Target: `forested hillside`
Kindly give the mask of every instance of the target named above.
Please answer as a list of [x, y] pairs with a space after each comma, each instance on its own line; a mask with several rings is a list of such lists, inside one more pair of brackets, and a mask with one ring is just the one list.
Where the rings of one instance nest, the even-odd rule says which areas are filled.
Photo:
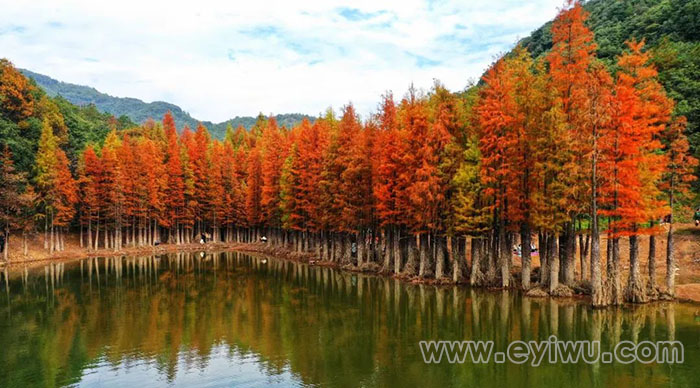
[[[151, 118], [156, 119], [161, 118], [166, 112], [170, 111], [174, 118], [177, 127], [180, 131], [185, 125], [195, 129], [200, 121], [192, 117], [178, 106], [167, 102], [159, 101], [148, 103], [135, 98], [115, 97], [102, 93], [91, 87], [62, 82], [47, 76], [27, 70], [21, 69], [22, 73], [33, 80], [51, 97], [59, 95], [74, 104], [80, 106], [95, 105], [98, 110], [116, 116], [114, 117], [126, 116], [134, 122], [140, 124]], [[207, 121], [201, 121], [209, 130], [212, 136], [222, 140], [229, 124], [233, 129], [242, 126], [247, 129], [252, 128], [258, 117], [244, 116], [238, 116], [232, 119], [219, 123], [214, 123]], [[295, 114], [278, 114], [274, 116], [281, 126], [291, 127], [299, 123], [305, 118], [313, 121], [313, 117], [306, 115], [294, 113]]]
[[[668, 94], [675, 102], [674, 114], [686, 116], [688, 120], [687, 132], [692, 152], [696, 157], [700, 157], [700, 0], [593, 0], [585, 2], [583, 8], [590, 13], [587, 23], [594, 33], [598, 57], [613, 71], [617, 70], [616, 59], [626, 47], [624, 43], [627, 39], [645, 40], [647, 49], [651, 55], [651, 60], [659, 72], [659, 79]], [[552, 46], [551, 22], [546, 24], [521, 41], [535, 58], [547, 53]], [[700, 182], [696, 182], [696, 191], [700, 186]]]
[[0, 99], [4, 108], [0, 114], [0, 144], [7, 145], [13, 154], [17, 168], [24, 173], [32, 173], [42, 127], [45, 123], [51, 127], [60, 139], [60, 143], [71, 160], [76, 161], [79, 153], [88, 143], [101, 143], [111, 128], [121, 130], [136, 126], [126, 115], [116, 120], [111, 114], [98, 111], [94, 105], [77, 106], [61, 97], [51, 97], [35, 86], [19, 72], [15, 70], [7, 60], [0, 60]]

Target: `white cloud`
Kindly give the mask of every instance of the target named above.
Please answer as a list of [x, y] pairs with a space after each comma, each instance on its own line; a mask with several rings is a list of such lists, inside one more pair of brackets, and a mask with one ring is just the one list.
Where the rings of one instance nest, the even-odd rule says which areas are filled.
[[177, 104], [197, 118], [217, 122], [239, 115], [297, 112], [315, 115], [331, 105], [337, 108], [351, 100], [363, 115], [374, 111], [382, 91], [391, 90], [400, 97], [412, 81], [419, 88], [429, 88], [436, 77], [453, 90], [463, 89], [470, 78], [477, 78], [497, 54], [510, 48], [516, 41], [555, 16], [562, 0], [536, 0], [525, 2], [519, 0], [425, 1], [407, 0], [399, 2], [382, 0], [343, 2], [322, 0], [307, 2], [281, 1], [142, 1], [124, 0], [117, 2], [84, 1], [0, 0], [0, 56], [6, 57], [19, 66], [68, 82], [88, 85], [112, 95], [134, 97], [147, 101], [162, 100]]

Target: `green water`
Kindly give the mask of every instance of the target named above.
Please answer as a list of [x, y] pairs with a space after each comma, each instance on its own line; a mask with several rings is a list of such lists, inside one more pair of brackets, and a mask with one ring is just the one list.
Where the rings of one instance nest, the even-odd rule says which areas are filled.
[[[256, 256], [230, 252], [213, 254], [175, 254], [152, 257], [112, 259], [90, 259], [30, 269], [13, 268], [3, 273], [0, 298], [0, 387], [53, 386], [311, 386], [337, 387], [354, 386], [591, 387], [700, 387], [700, 318], [695, 317], [700, 307], [673, 303], [595, 311], [578, 302], [522, 298], [518, 293], [477, 291], [466, 288], [406, 284], [393, 279], [361, 275]], [[600, 339], [604, 350], [621, 340], [680, 340], [684, 345], [684, 364], [545, 364], [536, 367], [506, 363], [424, 364], [418, 344], [419, 340], [493, 339], [496, 350], [503, 350], [511, 340], [544, 340], [553, 334], [562, 339], [583, 340]]]

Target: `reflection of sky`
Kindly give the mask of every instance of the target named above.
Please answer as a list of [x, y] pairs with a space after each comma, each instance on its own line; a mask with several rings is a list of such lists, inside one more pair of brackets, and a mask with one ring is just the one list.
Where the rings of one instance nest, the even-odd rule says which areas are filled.
[[83, 375], [78, 385], [83, 386], [107, 386], [138, 387], [143, 386], [145, 381], [150, 386], [280, 386], [288, 387], [304, 385], [301, 380], [286, 367], [279, 374], [270, 368], [254, 353], [241, 354], [236, 349], [230, 350], [229, 345], [223, 344], [212, 348], [211, 353], [204, 357], [193, 352], [179, 352], [175, 374], [171, 379], [167, 374], [167, 370], [159, 369], [160, 365], [153, 359], [138, 359], [123, 360], [118, 365], [113, 365], [103, 357], [98, 364], [83, 370]]
[[351, 100], [364, 116], [376, 108], [380, 95], [388, 89], [400, 97], [412, 81], [418, 88], [429, 88], [436, 77], [453, 90], [463, 89], [470, 79], [478, 78], [495, 56], [513, 46], [516, 41], [555, 16], [563, 0], [503, 0], [437, 1], [409, 0], [398, 3], [386, 0], [352, 2], [350, 6], [339, 1], [289, 2], [218, 2], [202, 0], [180, 6], [168, 1], [149, 2], [126, 0], [110, 4], [99, 2], [75, 3], [38, 0], [30, 2], [3, 1], [0, 14], [0, 52], [21, 67], [67, 82], [86, 84], [113, 95], [134, 97], [149, 101], [167, 99], [202, 120], [222, 121], [237, 115], [296, 112], [315, 115], [331, 105], [337, 108]]

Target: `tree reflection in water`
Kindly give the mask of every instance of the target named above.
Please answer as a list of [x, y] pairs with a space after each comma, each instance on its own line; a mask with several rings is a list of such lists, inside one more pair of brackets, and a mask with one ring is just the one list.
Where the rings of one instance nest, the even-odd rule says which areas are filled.
[[[181, 253], [158, 256], [87, 259], [68, 263], [53, 263], [36, 269], [19, 268], [3, 269], [4, 302], [0, 310], [0, 386], [91, 384], [97, 376], [120, 385], [130, 382], [159, 384], [195, 382], [351, 386], [443, 386], [447, 385], [498, 386], [540, 386], [662, 385], [693, 386], [699, 373], [694, 367], [700, 359], [698, 324], [694, 321], [693, 306], [670, 303], [593, 310], [585, 303], [569, 300], [524, 298], [515, 291], [485, 291], [453, 286], [411, 285], [395, 280], [233, 252], [211, 254]], [[553, 334], [564, 340], [600, 340], [605, 351], [621, 340], [681, 340], [685, 346], [685, 363], [681, 365], [604, 364], [544, 365], [537, 368], [513, 364], [425, 365], [417, 341], [482, 339], [495, 341], [496, 350], [503, 350], [513, 340], [544, 340]]]

